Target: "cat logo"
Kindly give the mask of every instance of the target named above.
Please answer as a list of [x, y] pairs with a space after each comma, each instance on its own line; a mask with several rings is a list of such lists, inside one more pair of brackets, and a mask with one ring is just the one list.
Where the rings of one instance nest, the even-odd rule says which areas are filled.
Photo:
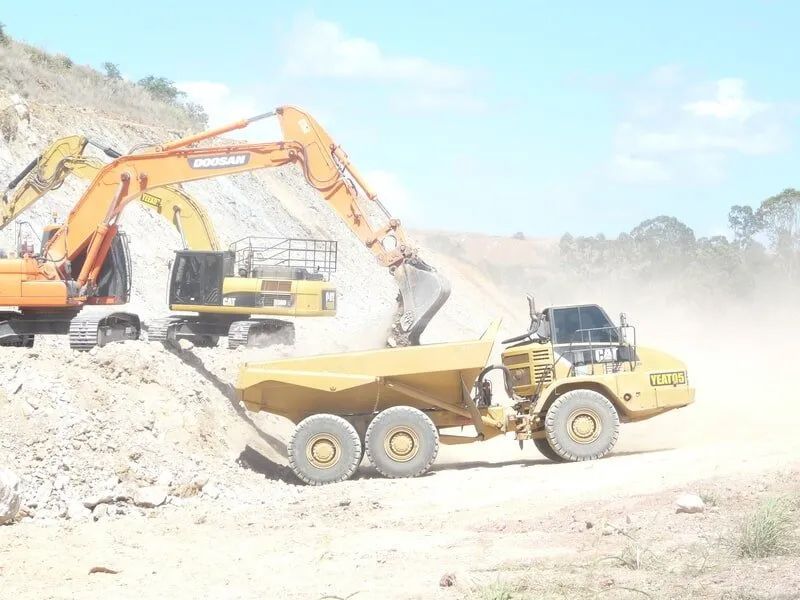
[[686, 371], [675, 371], [673, 372], [666, 372], [650, 374], [650, 382], [651, 386], [666, 386], [671, 385], [673, 386], [685, 384], [687, 383]]

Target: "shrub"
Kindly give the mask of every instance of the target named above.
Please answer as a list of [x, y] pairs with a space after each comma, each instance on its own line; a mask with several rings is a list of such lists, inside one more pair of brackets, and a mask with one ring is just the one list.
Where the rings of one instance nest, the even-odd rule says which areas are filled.
[[792, 518], [793, 508], [792, 503], [784, 498], [774, 498], [766, 501], [744, 518], [736, 532], [735, 549], [740, 557], [753, 558], [761, 558], [788, 553], [796, 549], [792, 535], [795, 525]]

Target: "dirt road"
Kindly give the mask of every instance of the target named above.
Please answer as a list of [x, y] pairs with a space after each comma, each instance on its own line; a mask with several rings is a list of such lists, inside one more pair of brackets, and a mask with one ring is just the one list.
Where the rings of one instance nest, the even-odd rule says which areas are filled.
[[[420, 479], [391, 481], [377, 478], [370, 467], [362, 467], [360, 479], [324, 488], [297, 487], [264, 480], [262, 507], [241, 507], [198, 498], [145, 515], [98, 522], [26, 522], [0, 530], [3, 537], [1, 556], [4, 596], [18, 598], [176, 597], [187, 598], [467, 598], [472, 587], [491, 583], [497, 574], [537, 569], [574, 587], [575, 597], [615, 575], [619, 568], [609, 564], [594, 575], [580, 572], [588, 562], [626, 541], [621, 535], [600, 536], [601, 524], [606, 520], [620, 528], [642, 524], [657, 545], [683, 544], [688, 537], [699, 543], [703, 527], [724, 529], [730, 518], [721, 514], [675, 515], [673, 502], [679, 491], [692, 490], [727, 498], [718, 510], [738, 510], [737, 494], [752, 492], [754, 498], [776, 485], [793, 485], [796, 494], [800, 472], [800, 440], [788, 438], [748, 446], [746, 453], [735, 444], [698, 444], [674, 450], [657, 444], [646, 448], [630, 426], [615, 455], [597, 462], [557, 465], [541, 460], [532, 448], [520, 452], [507, 440], [496, 440], [477, 447], [446, 452], [432, 473]], [[702, 595], [706, 575], [690, 578], [629, 571], [659, 597], [688, 597], [687, 592], [716, 598], [735, 581], [712, 570], [720, 581]], [[439, 587], [441, 577], [453, 573], [456, 586]], [[116, 570], [118, 574], [88, 573], [96, 565]], [[669, 592], [680, 581], [684, 592]]]

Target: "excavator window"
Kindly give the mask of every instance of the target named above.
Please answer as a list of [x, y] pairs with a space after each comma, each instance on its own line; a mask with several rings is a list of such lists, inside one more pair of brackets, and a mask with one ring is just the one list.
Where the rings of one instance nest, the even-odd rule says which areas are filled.
[[216, 305], [221, 305], [223, 280], [226, 273], [232, 265], [232, 259], [226, 255], [230, 253], [195, 251], [178, 251], [175, 256], [170, 283], [170, 304], [199, 305], [211, 306]]

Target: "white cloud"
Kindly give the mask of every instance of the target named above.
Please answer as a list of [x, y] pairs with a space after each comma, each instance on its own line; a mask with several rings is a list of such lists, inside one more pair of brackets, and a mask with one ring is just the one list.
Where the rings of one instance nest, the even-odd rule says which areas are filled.
[[294, 76], [351, 78], [407, 82], [427, 87], [446, 88], [455, 88], [463, 86], [468, 78], [462, 69], [436, 63], [420, 57], [408, 56], [394, 56], [387, 54], [374, 42], [364, 38], [347, 36], [338, 24], [313, 18], [301, 20], [290, 36], [285, 65], [286, 72]]
[[409, 214], [413, 214], [413, 203], [410, 192], [395, 173], [384, 170], [373, 170], [365, 173], [365, 179], [376, 194], [381, 202], [393, 216], [405, 216], [407, 219]]
[[[256, 98], [245, 93], [234, 92], [230, 87], [223, 83], [210, 81], [185, 81], [176, 83], [177, 88], [186, 93], [188, 100], [202, 105], [209, 117], [209, 128], [214, 128], [270, 111], [275, 107], [260, 105]], [[255, 141], [269, 141], [281, 139], [280, 129], [275, 119], [265, 119], [248, 126], [247, 128], [226, 134], [230, 137]]]
[[788, 145], [785, 125], [786, 117], [777, 106], [753, 99], [745, 93], [746, 83], [740, 79], [723, 79], [698, 85], [690, 81], [675, 67], [657, 69], [637, 84], [631, 93], [627, 113], [616, 128], [612, 157], [607, 167], [607, 174], [616, 181], [647, 184], [678, 180], [685, 181], [715, 182], [725, 178], [728, 160], [738, 155], [757, 156], [782, 152]]
[[483, 102], [475, 97], [472, 87], [472, 74], [462, 68], [436, 62], [419, 56], [397, 55], [385, 51], [376, 42], [362, 37], [350, 36], [336, 23], [312, 18], [301, 19], [287, 37], [284, 73], [294, 78], [317, 79], [322, 78], [379, 85], [392, 93], [394, 106], [401, 108], [408, 106], [415, 109], [433, 111], [440, 110], [479, 111], [483, 109]]
[[715, 84], [715, 95], [713, 99], [690, 102], [683, 105], [685, 111], [698, 116], [708, 116], [720, 119], [736, 119], [744, 121], [770, 108], [769, 104], [747, 98], [745, 92], [745, 83], [742, 79], [729, 78], [718, 80]]

